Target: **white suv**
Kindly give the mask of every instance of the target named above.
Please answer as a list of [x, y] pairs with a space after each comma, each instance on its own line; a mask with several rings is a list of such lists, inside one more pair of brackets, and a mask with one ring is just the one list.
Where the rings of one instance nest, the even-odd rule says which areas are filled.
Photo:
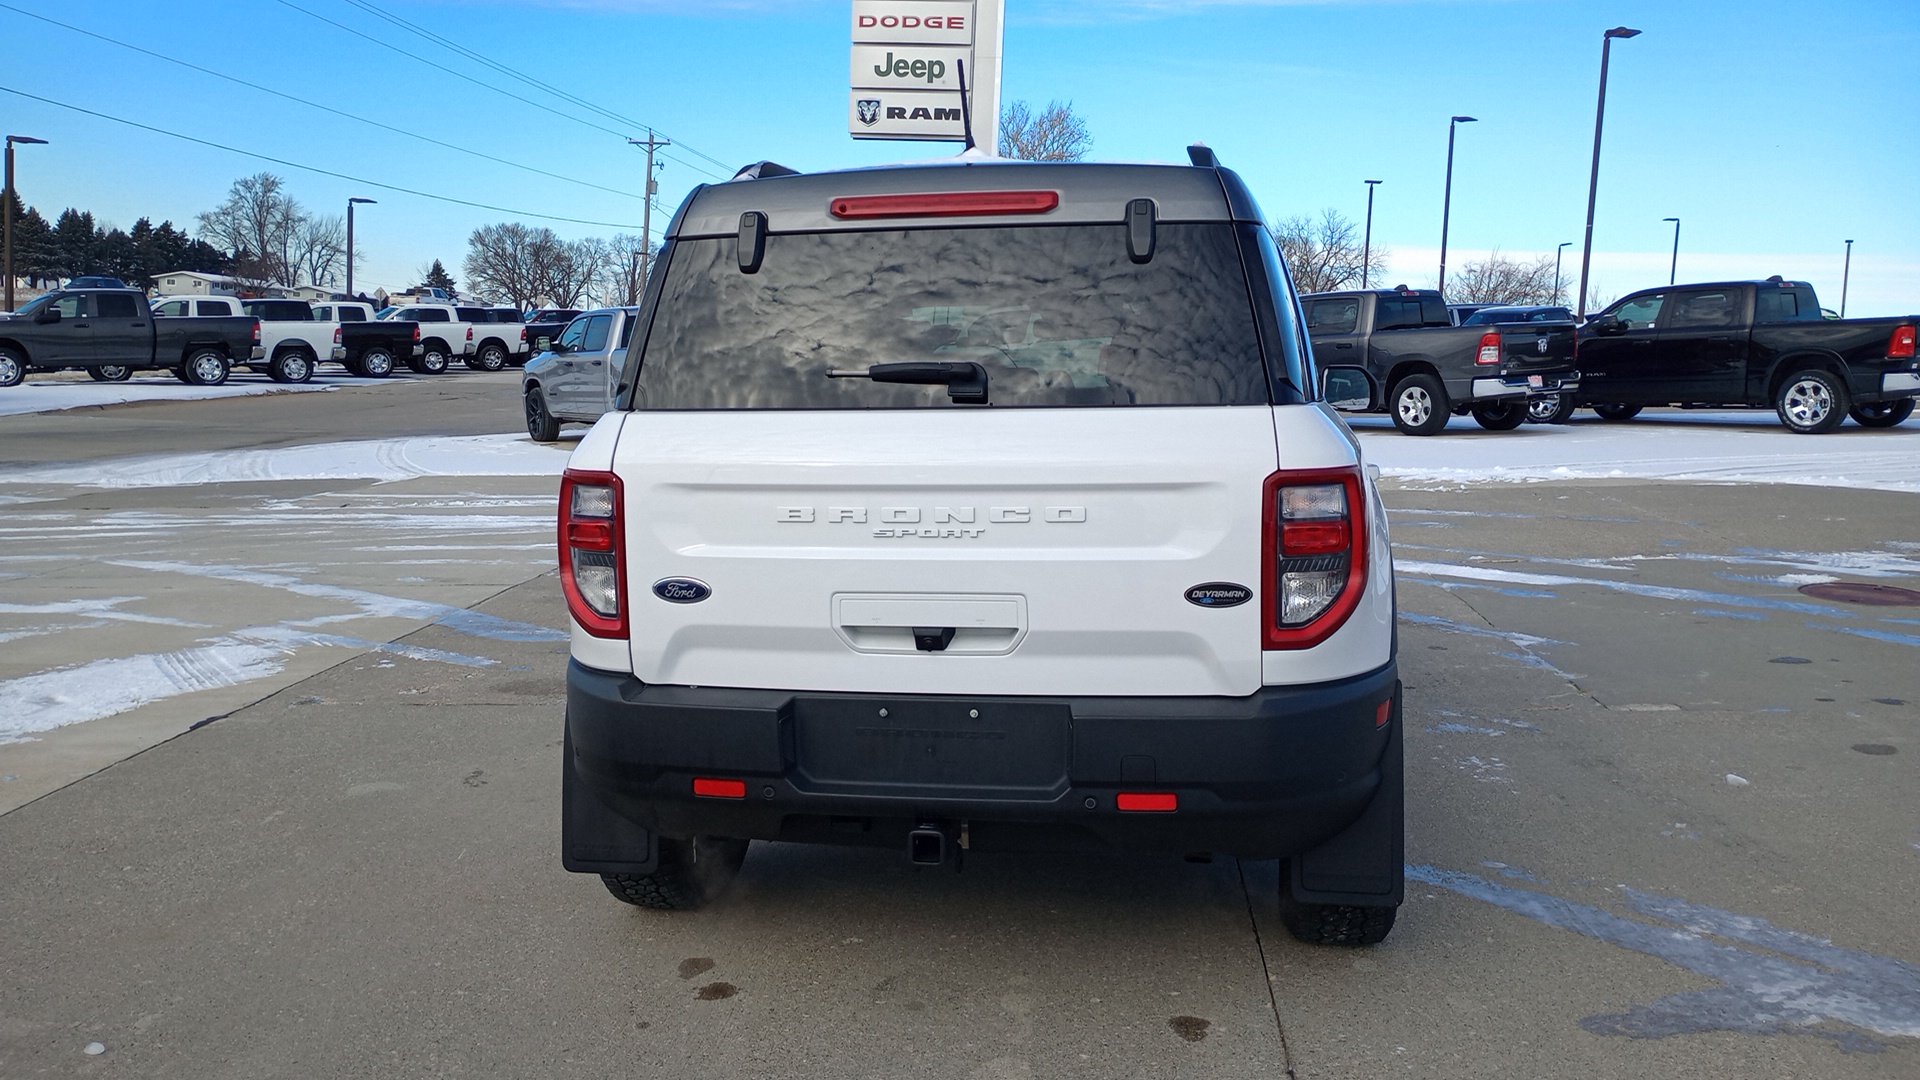
[[1196, 146], [1193, 167], [975, 162], [801, 175], [767, 164], [695, 192], [673, 220], [638, 319], [619, 403], [581, 440], [560, 488], [560, 565], [573, 625], [565, 746], [563, 863], [641, 907], [697, 907], [732, 876], [752, 839], [896, 846], [920, 863], [951, 861], [964, 850], [1126, 849], [1286, 859], [1280, 906], [1290, 929], [1305, 940], [1359, 945], [1384, 939], [1402, 897], [1402, 752], [1391, 561], [1384, 513], [1353, 435], [1321, 400], [1296, 292], [1245, 184]]

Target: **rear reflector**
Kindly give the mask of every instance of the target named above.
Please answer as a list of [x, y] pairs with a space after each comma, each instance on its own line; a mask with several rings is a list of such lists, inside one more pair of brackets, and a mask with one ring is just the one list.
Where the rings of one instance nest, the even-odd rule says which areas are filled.
[[1178, 796], [1174, 793], [1119, 793], [1116, 798], [1116, 805], [1119, 810], [1130, 812], [1173, 812], [1178, 810]]
[[745, 781], [732, 779], [696, 778], [693, 781], [693, 791], [696, 796], [717, 798], [742, 799], [746, 797], [747, 787]]
[[960, 192], [844, 197], [832, 200], [830, 211], [836, 218], [855, 220], [906, 217], [978, 216], [1046, 213], [1058, 207], [1060, 199], [1057, 191], [1001, 191], [997, 192]]
[[1393, 699], [1387, 699], [1380, 704], [1376, 711], [1376, 727], [1384, 727], [1391, 719]]
[[1916, 355], [1916, 327], [1912, 325], [1901, 325], [1895, 329], [1889, 343], [1889, 359], [1913, 359]]

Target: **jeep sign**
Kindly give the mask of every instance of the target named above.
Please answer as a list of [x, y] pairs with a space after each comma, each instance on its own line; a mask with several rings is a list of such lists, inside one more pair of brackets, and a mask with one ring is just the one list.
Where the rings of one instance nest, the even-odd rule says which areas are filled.
[[[960, 83], [958, 72], [959, 62], [966, 61], [971, 67], [971, 50], [962, 48], [855, 44], [852, 50], [851, 86], [855, 88], [884, 89], [942, 89], [952, 91], [956, 108]], [[968, 72], [968, 82], [972, 81], [972, 71]]]
[[964, 141], [967, 134], [960, 92], [964, 80], [974, 107], [973, 134], [981, 145], [991, 147], [997, 142], [1000, 77], [1000, 47], [1004, 0], [853, 0], [848, 126], [852, 137], [866, 139]]

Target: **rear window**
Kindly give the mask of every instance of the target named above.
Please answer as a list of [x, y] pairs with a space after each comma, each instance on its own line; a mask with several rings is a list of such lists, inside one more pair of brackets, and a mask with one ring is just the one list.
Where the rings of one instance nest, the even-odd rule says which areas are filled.
[[260, 319], [270, 321], [310, 321], [312, 317], [311, 309], [305, 302], [293, 301], [248, 301], [243, 306], [246, 313]]
[[1305, 302], [1309, 335], [1323, 336], [1349, 334], [1356, 331], [1359, 308], [1359, 298], [1343, 298]]
[[422, 322], [452, 322], [449, 314], [445, 309], [431, 308], [408, 308], [400, 311], [393, 317], [397, 319]]
[[475, 323], [483, 323], [492, 321], [487, 309], [462, 307], [455, 309], [460, 321]]
[[212, 316], [227, 317], [232, 315], [233, 310], [227, 303], [220, 301], [195, 301], [195, 315], [203, 317]]
[[517, 310], [509, 309], [491, 309], [492, 321], [500, 323], [509, 323], [518, 324], [524, 322], [524, 315]]
[[1822, 317], [1811, 290], [1773, 289], [1763, 287], [1756, 290], [1756, 322], [1809, 321], [1819, 321]]
[[643, 409], [828, 409], [952, 407], [946, 386], [907, 385], [828, 375], [894, 362], [973, 362], [987, 370], [991, 406], [1229, 405], [1270, 403], [1271, 394], [1237, 242], [1231, 224], [1160, 224], [1153, 259], [1142, 265], [1130, 261], [1124, 225], [1091, 225], [769, 235], [760, 271], [741, 273], [734, 238], [682, 241], [674, 245], [654, 320], [646, 338], [633, 405]]

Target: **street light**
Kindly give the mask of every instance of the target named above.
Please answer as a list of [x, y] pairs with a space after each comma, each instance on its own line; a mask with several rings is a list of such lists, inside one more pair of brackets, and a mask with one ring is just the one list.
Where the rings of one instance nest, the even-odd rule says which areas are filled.
[[353, 285], [354, 261], [354, 209], [357, 204], [376, 204], [377, 200], [359, 197], [350, 197], [347, 206], [346, 273], [345, 292], [350, 299], [356, 295]]
[[1662, 222], [1672, 222], [1674, 226], [1673, 253], [1670, 268], [1670, 286], [1675, 283], [1677, 271], [1677, 256], [1680, 227], [1680, 219], [1676, 217], [1662, 218]]
[[14, 281], [12, 235], [12, 207], [15, 196], [14, 171], [14, 147], [16, 143], [45, 145], [47, 140], [28, 136], [6, 135], [5, 140], [4, 168], [5, 208], [0, 213], [4, 218], [4, 266], [5, 284], [4, 288], [5, 310], [14, 311]]
[[1375, 187], [1384, 181], [1375, 179], [1364, 181], [1368, 186], [1368, 198], [1365, 231], [1363, 243], [1363, 274], [1362, 289], [1368, 288], [1370, 265], [1370, 238], [1374, 196]]
[[1847, 240], [1847, 264], [1839, 272], [1839, 317], [1844, 320], [1847, 315], [1847, 279], [1853, 278], [1853, 240]]
[[1469, 116], [1454, 116], [1450, 119], [1445, 191], [1443, 203], [1443, 222], [1438, 289], [1444, 299], [1446, 260], [1450, 211], [1451, 176], [1453, 167], [1455, 129], [1459, 123], [1477, 122], [1476, 118]]
[[1590, 185], [1578, 302], [1577, 316], [1584, 318], [1587, 299], [1594, 215], [1604, 116], [1610, 48], [1612, 40], [1629, 38], [1640, 35], [1641, 31], [1624, 27], [1615, 27], [1604, 32], [1594, 144], [1590, 180]]
[[1572, 242], [1561, 242], [1556, 248], [1556, 265], [1553, 296], [1556, 302], [1560, 301], [1561, 293], [1561, 258], [1566, 247], [1571, 246]]

